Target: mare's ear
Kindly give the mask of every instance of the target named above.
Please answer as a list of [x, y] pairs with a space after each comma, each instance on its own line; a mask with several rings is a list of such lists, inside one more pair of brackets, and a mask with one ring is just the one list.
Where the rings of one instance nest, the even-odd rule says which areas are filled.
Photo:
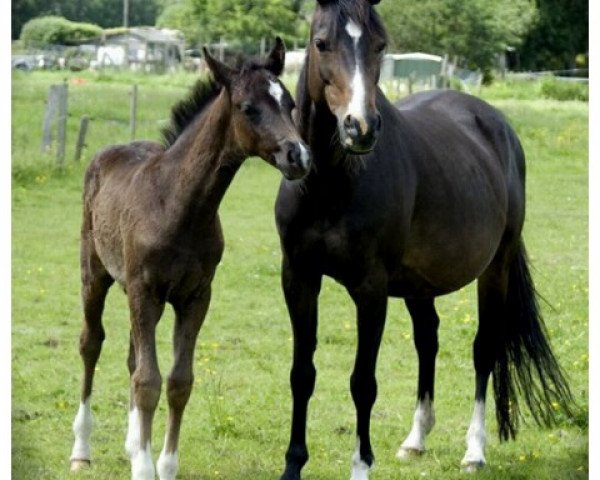
[[272, 72], [275, 76], [280, 76], [284, 69], [285, 61], [285, 45], [280, 37], [276, 37], [275, 42], [275, 46], [269, 54], [264, 64], [265, 68]]
[[212, 74], [216, 82], [228, 89], [230, 88], [232, 79], [236, 71], [211, 56], [206, 47], [203, 47], [203, 52], [206, 63]]

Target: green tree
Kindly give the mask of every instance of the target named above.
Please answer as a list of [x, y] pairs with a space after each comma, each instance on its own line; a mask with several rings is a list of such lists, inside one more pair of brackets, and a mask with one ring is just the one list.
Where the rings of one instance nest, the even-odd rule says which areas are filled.
[[479, 68], [487, 72], [493, 67], [496, 54], [502, 52], [508, 46], [518, 46], [535, 17], [536, 9], [531, 0], [499, 0], [492, 2], [484, 0], [422, 0], [418, 2], [410, 2], [406, 0], [398, 0], [393, 2], [382, 2], [379, 8], [387, 28], [393, 50], [401, 51], [421, 51], [443, 55], [456, 56], [471, 68]]
[[529, 70], [556, 69], [554, 70], [573, 68], [577, 66], [576, 59], [577, 55], [581, 55], [585, 58], [589, 50], [588, 36], [589, 32], [588, 0], [538, 0], [539, 16], [537, 21], [526, 36], [520, 53], [521, 67]]
[[[29, 20], [36, 17], [49, 15], [62, 16], [72, 21], [92, 23], [105, 28], [123, 25], [123, 0], [12, 0], [12, 38], [17, 40], [20, 36], [22, 26]], [[157, 0], [129, 0], [129, 26], [144, 25], [154, 25], [159, 9]]]
[[163, 27], [177, 28], [183, 31], [190, 44], [215, 42], [222, 38], [240, 45], [256, 45], [262, 37], [269, 39], [277, 35], [290, 43], [303, 38], [307, 33], [306, 22], [302, 16], [301, 11], [304, 0], [182, 0], [163, 2], [164, 8], [158, 20], [157, 24]]

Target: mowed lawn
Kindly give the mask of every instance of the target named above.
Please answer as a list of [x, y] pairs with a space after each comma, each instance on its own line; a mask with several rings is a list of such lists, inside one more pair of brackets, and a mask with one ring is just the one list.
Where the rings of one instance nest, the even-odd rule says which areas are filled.
[[[87, 74], [83, 81], [70, 79], [67, 168], [61, 175], [53, 171], [52, 156], [39, 154], [44, 101], [49, 83], [60, 82], [63, 75], [35, 74], [13, 76], [12, 307], [12, 479], [125, 479], [131, 470], [124, 449], [129, 390], [126, 364], [129, 324], [125, 295], [114, 287], [108, 297], [104, 320], [107, 337], [97, 369], [92, 400], [95, 422], [92, 438], [93, 467], [74, 477], [68, 471], [72, 443], [71, 425], [77, 409], [82, 368], [77, 346], [81, 322], [78, 255], [83, 168], [98, 147], [128, 140], [129, 84]], [[186, 480], [213, 479], [277, 479], [282, 470], [290, 423], [291, 399], [288, 381], [292, 347], [291, 332], [279, 280], [280, 251], [273, 210], [280, 174], [259, 159], [250, 159], [240, 170], [220, 209], [227, 247], [213, 286], [213, 299], [199, 342], [194, 363], [196, 379], [182, 429], [179, 478]], [[482, 479], [588, 479], [588, 195], [588, 107], [586, 103], [504, 99], [491, 101], [507, 114], [523, 141], [528, 160], [526, 240], [537, 288], [546, 300], [541, 303], [555, 353], [568, 374], [579, 408], [573, 420], [558, 413], [561, 423], [553, 429], [540, 429], [527, 416], [516, 442], [499, 444], [492, 401], [488, 410], [488, 467], [476, 476]], [[410, 429], [415, 399], [417, 368], [410, 321], [402, 301], [392, 298], [378, 366], [379, 395], [372, 416], [372, 439], [377, 461], [372, 480], [466, 478], [459, 470], [474, 392], [471, 346], [477, 325], [475, 289], [473, 285], [436, 301], [441, 319], [436, 391], [436, 425], [428, 440], [428, 453], [412, 463], [401, 463], [393, 456]], [[348, 388], [356, 344], [353, 305], [341, 286], [326, 278], [320, 300], [319, 347], [316, 354], [317, 386], [309, 410], [308, 441], [311, 457], [303, 473], [306, 480], [348, 479], [354, 443], [354, 408]], [[138, 138], [158, 138], [158, 131], [168, 117], [170, 105], [185, 94], [186, 76], [173, 83], [144, 76], [140, 85]], [[165, 379], [171, 366], [172, 313], [168, 308], [157, 330], [160, 370]], [[86, 151], [81, 166], [72, 163], [73, 147], [80, 115], [92, 115]], [[155, 460], [162, 446], [167, 407], [164, 392], [155, 419], [153, 452]], [[483, 95], [493, 99], [493, 89]]]

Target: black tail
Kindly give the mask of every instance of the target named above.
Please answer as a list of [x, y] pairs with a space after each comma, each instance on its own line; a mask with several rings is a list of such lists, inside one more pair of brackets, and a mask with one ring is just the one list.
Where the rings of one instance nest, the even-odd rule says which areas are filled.
[[556, 412], [560, 411], [570, 417], [572, 416], [571, 405], [573, 398], [564, 374], [553, 353], [547, 338], [547, 332], [540, 312], [535, 289], [530, 275], [525, 248], [521, 240], [519, 251], [509, 268], [508, 290], [506, 300], [506, 313], [505, 348], [500, 350], [493, 372], [493, 381], [500, 440], [515, 438], [519, 426], [520, 414], [518, 403], [518, 395], [522, 396], [538, 425], [549, 426], [556, 424]]

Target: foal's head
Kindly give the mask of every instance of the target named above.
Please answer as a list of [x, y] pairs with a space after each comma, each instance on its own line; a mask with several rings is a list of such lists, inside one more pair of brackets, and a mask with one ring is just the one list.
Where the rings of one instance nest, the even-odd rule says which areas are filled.
[[299, 135], [292, 120], [291, 112], [295, 107], [294, 100], [278, 78], [284, 68], [285, 48], [281, 39], [277, 37], [275, 47], [262, 63], [247, 61], [238, 68], [232, 68], [218, 61], [204, 49], [206, 62], [217, 82], [223, 86], [229, 96], [232, 107], [232, 125], [236, 143], [249, 156], [259, 156], [279, 169], [287, 179], [297, 179], [303, 177], [310, 169], [311, 160], [308, 148]]
[[331, 111], [337, 118], [341, 144], [349, 152], [355, 154], [367, 153], [374, 148], [381, 126], [381, 117], [376, 107], [376, 95], [381, 63], [386, 45], [386, 34], [380, 18], [373, 7], [380, 0], [318, 0], [311, 28], [311, 43], [309, 47], [308, 82], [309, 94], [314, 101], [325, 101]]

